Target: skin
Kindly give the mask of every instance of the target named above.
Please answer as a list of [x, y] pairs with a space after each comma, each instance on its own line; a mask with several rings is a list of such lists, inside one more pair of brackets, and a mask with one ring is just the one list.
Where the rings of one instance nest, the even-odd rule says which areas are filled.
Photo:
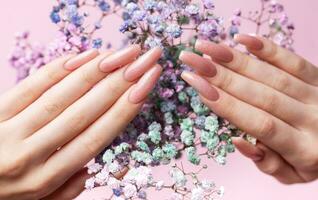
[[246, 47], [250, 54], [246, 54], [222, 44], [217, 44], [206, 41], [196, 41], [195, 49], [205, 54], [201, 56], [187, 52], [182, 52], [179, 59], [193, 68], [195, 72], [183, 72], [182, 78], [197, 89], [203, 102], [218, 115], [223, 117], [247, 133], [257, 138], [258, 141], [256, 147], [240, 138], [233, 138], [233, 142], [241, 153], [253, 160], [256, 165], [261, 171], [274, 177], [281, 182], [287, 184], [310, 182], [318, 178], [318, 153], [317, 149], [318, 143], [318, 126], [316, 122], [318, 118], [318, 68], [303, 58], [285, 49], [262, 37], [247, 35], [236, 35], [235, 40]]
[[[88, 176], [84, 166], [117, 136], [138, 113], [149, 92], [151, 91], [159, 77], [162, 69], [156, 63], [161, 54], [161, 50], [157, 48], [139, 57], [141, 50], [139, 46], [134, 45], [115, 53], [100, 53], [95, 50], [90, 50], [79, 55], [71, 55], [57, 59], [43, 67], [36, 73], [23, 81], [0, 98], [0, 199], [13, 200], [56, 199], [62, 200], [75, 198], [84, 188], [84, 183]], [[114, 175], [119, 178], [123, 176], [125, 171]]]

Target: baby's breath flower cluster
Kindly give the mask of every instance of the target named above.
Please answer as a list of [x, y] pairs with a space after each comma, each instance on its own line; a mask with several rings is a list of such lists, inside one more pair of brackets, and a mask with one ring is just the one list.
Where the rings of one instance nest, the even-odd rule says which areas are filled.
[[[196, 91], [180, 78], [181, 71], [191, 69], [179, 62], [178, 57], [181, 51], [185, 50], [200, 54], [194, 50], [194, 44], [197, 39], [203, 39], [218, 42], [224, 42], [232, 46], [236, 45], [233, 41], [234, 35], [238, 33], [243, 23], [247, 21], [256, 25], [255, 33], [272, 39], [281, 46], [292, 49], [294, 26], [289, 22], [282, 5], [273, 0], [260, 0], [260, 10], [251, 11], [246, 14], [238, 9], [230, 20], [225, 20], [221, 17], [215, 15], [215, 0], [100, 0], [56, 0], [56, 4], [52, 9], [50, 16], [51, 21], [58, 26], [58, 37], [48, 45], [33, 44], [29, 40], [29, 33], [24, 33], [17, 35], [15, 48], [10, 57], [10, 63], [18, 72], [17, 79], [21, 80], [51, 60], [66, 53], [81, 52], [89, 48], [105, 49], [110, 47], [110, 43], [95, 36], [98, 30], [103, 31], [102, 22], [107, 16], [114, 14], [122, 18], [122, 23], [118, 32], [124, 33], [128, 38], [123, 41], [141, 45], [144, 51], [159, 45], [165, 51], [159, 62], [164, 68], [161, 78], [137, 117], [131, 122], [123, 133], [95, 159], [95, 163], [89, 167], [89, 173], [95, 173], [93, 177], [86, 182], [86, 188], [90, 189], [97, 186], [107, 185], [112, 188], [113, 193], [110, 199], [131, 199], [136, 198], [147, 199], [146, 188], [153, 187], [158, 190], [169, 189], [173, 192], [172, 199], [178, 200], [187, 197], [193, 200], [200, 199], [218, 199], [224, 190], [216, 188], [212, 182], [207, 180], [201, 181], [195, 172], [185, 173], [184, 169], [173, 165], [169, 173], [174, 183], [170, 185], [154, 180], [150, 168], [173, 162], [184, 156], [191, 163], [205, 169], [206, 165], [202, 166], [202, 157], [210, 158], [220, 165], [225, 165], [227, 154], [234, 152], [234, 147], [231, 141], [232, 136], [245, 135], [241, 131], [224, 119], [217, 116], [202, 103]], [[131, 168], [121, 181], [115, 178], [115, 174], [128, 168]], [[246, 135], [246, 139], [253, 141], [251, 137]], [[185, 183], [192, 182], [191, 188]]]

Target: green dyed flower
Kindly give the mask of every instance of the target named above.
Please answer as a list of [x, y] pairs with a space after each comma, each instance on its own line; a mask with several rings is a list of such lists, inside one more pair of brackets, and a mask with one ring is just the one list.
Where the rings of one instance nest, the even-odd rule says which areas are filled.
[[194, 112], [199, 115], [203, 115], [208, 113], [209, 112], [209, 108], [203, 104], [200, 100], [198, 96], [195, 96], [191, 98], [191, 102], [190, 104]]
[[176, 149], [175, 145], [168, 143], [169, 144], [165, 144], [162, 148], [162, 149], [164, 153], [166, 158], [167, 157], [169, 159], [175, 158], [175, 156], [176, 156], [178, 152], [177, 151], [177, 147]]
[[189, 161], [194, 164], [197, 165], [199, 164], [201, 160], [199, 156], [196, 153], [196, 148], [192, 146], [191, 147], [187, 147], [185, 150], [187, 157], [188, 161]]
[[122, 142], [120, 145], [116, 146], [114, 150], [115, 150], [115, 155], [121, 154], [122, 153], [128, 150], [130, 146], [128, 143]]
[[106, 153], [104, 153], [102, 158], [104, 163], [108, 164], [109, 165], [112, 163], [115, 157], [115, 155], [112, 149], [109, 149], [104, 152]]
[[201, 130], [201, 137], [200, 135], [201, 142], [205, 143], [209, 142], [207, 141], [214, 137], [215, 133], [214, 132], [210, 132], [203, 130]]
[[191, 131], [193, 130], [193, 126], [194, 122], [189, 118], [186, 118], [185, 120], [184, 118], [180, 124], [181, 131], [182, 130], [186, 130]]
[[217, 132], [217, 131], [219, 127], [217, 116], [213, 115], [215, 116], [208, 116], [205, 121], [205, 129], [210, 131], [211, 132]]
[[151, 154], [147, 153], [148, 152], [143, 152], [139, 151], [135, 150], [137, 151], [132, 151], [131, 154], [132, 159], [138, 162], [142, 162], [148, 165], [152, 163], [151, 162], [153, 161]]
[[159, 133], [162, 129], [162, 128], [160, 124], [156, 122], [151, 122], [153, 123], [149, 125], [148, 130], [151, 131], [159, 131]]
[[218, 145], [220, 141], [219, 137], [216, 135], [212, 136], [214, 137], [208, 139], [206, 143], [206, 148], [207, 146], [208, 150], [214, 150]]
[[143, 141], [137, 141], [136, 146], [137, 144], [137, 147], [146, 152], [150, 152], [149, 146], [147, 145], [148, 144]]
[[185, 145], [189, 146], [193, 144], [194, 140], [195, 137], [193, 132], [187, 130], [183, 130], [181, 134], [181, 140]]
[[181, 103], [187, 103], [189, 100], [189, 98], [185, 92], [179, 92], [178, 94], [178, 98]]
[[174, 120], [173, 119], [173, 114], [170, 112], [166, 112], [164, 115], [164, 117], [166, 124], [173, 124]]
[[159, 131], [155, 130], [151, 131], [149, 131], [148, 135], [152, 143], [153, 142], [155, 144], [159, 144], [159, 143], [161, 140], [161, 133]]
[[154, 149], [152, 153], [153, 159], [156, 160], [160, 160], [164, 157], [164, 153], [162, 149], [158, 147], [159, 148]]
[[196, 91], [193, 87], [189, 87], [185, 88], [186, 95], [187, 94], [192, 97], [193, 97], [198, 95]]

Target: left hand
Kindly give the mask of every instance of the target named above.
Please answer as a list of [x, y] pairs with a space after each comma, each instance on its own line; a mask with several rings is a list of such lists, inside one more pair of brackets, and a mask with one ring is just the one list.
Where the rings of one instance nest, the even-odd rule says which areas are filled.
[[254, 146], [239, 138], [233, 138], [233, 142], [244, 155], [252, 159], [260, 170], [274, 177], [284, 183], [288, 184], [313, 181], [318, 178], [318, 113], [318, 68], [301, 57], [285, 49], [262, 37], [246, 35], [238, 35], [234, 40], [247, 47], [248, 51], [256, 57], [250, 56], [225, 45], [206, 41], [196, 41], [196, 49], [206, 55], [202, 56], [188, 52], [182, 52], [179, 58], [182, 62], [194, 68], [197, 73], [184, 72], [181, 77], [200, 92], [201, 100], [218, 115], [228, 120], [239, 128], [258, 139], [258, 144]]

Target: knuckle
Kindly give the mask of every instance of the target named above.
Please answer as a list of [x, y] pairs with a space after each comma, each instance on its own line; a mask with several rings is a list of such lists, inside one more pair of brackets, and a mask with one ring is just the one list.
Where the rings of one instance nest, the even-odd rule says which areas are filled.
[[46, 68], [45, 73], [44, 71], [45, 75], [50, 82], [57, 82], [61, 79], [61, 75], [59, 71], [50, 69], [51, 68]]
[[25, 170], [28, 162], [29, 160], [29, 156], [25, 153], [21, 153], [14, 156], [10, 155], [6, 156], [6, 158], [2, 161], [0, 171], [0, 176], [11, 177], [16, 177], [24, 173]]
[[271, 42], [270, 43], [270, 48], [267, 49], [269, 49], [266, 53], [265, 51], [265, 55], [264, 55], [267, 60], [272, 61], [277, 60], [278, 52], [278, 47], [275, 43]]
[[262, 99], [263, 101], [262, 105], [261, 103], [261, 108], [267, 111], [271, 111], [276, 109], [277, 108], [278, 100], [277, 95], [272, 92], [266, 92], [264, 93], [265, 97], [265, 98]]
[[80, 73], [80, 78], [82, 81], [83, 82], [89, 85], [94, 85], [95, 83], [95, 79], [89, 72], [89, 70], [82, 70]]
[[61, 111], [62, 105], [57, 102], [52, 102], [51, 100], [47, 100], [43, 102], [43, 108], [44, 112], [45, 112], [50, 115], [57, 113], [60, 109]]
[[274, 82], [274, 88], [278, 89], [279, 91], [283, 91], [283, 92], [287, 90], [287, 89], [290, 84], [290, 79], [286, 76], [288, 75], [284, 75], [282, 74], [278, 76], [277, 76]]
[[232, 84], [233, 80], [233, 76], [229, 73], [223, 73], [223, 78], [221, 79], [223, 79], [220, 83], [220, 87], [225, 90], [227, 90]]
[[237, 65], [237, 71], [241, 73], [242, 73], [246, 72], [248, 67], [250, 63], [250, 58], [247, 56], [243, 54], [242, 54], [238, 57], [240, 57], [237, 62], [236, 67]]
[[21, 86], [21, 92], [20, 99], [19, 97], [20, 102], [29, 102], [31, 100], [36, 98], [37, 96], [37, 94], [34, 88], [33, 88], [31, 83], [29, 82], [31, 81], [25, 81]]
[[27, 196], [31, 197], [31, 199], [37, 199], [41, 198], [46, 195], [48, 188], [50, 188], [50, 184], [49, 181], [45, 180], [38, 180], [40, 181], [35, 181], [31, 184], [25, 189], [25, 194], [26, 192]]
[[122, 86], [119, 84], [118, 84], [111, 82], [112, 83], [108, 83], [107, 86], [107, 90], [109, 94], [111, 94], [116, 97], [121, 96], [122, 93], [121, 88]]
[[87, 123], [87, 119], [84, 115], [78, 114], [76, 114], [70, 118], [66, 124], [67, 124], [67, 128], [70, 132], [74, 133], [81, 132], [86, 125]]
[[294, 69], [296, 73], [300, 74], [304, 71], [306, 70], [307, 64], [306, 65], [307, 61], [303, 58], [299, 57], [298, 59], [297, 57], [296, 65], [295, 63]]
[[259, 139], [263, 140], [263, 139], [265, 140], [272, 137], [275, 131], [275, 123], [272, 117], [267, 116], [266, 115], [260, 123], [260, 124], [256, 129], [256, 134], [257, 134]]

